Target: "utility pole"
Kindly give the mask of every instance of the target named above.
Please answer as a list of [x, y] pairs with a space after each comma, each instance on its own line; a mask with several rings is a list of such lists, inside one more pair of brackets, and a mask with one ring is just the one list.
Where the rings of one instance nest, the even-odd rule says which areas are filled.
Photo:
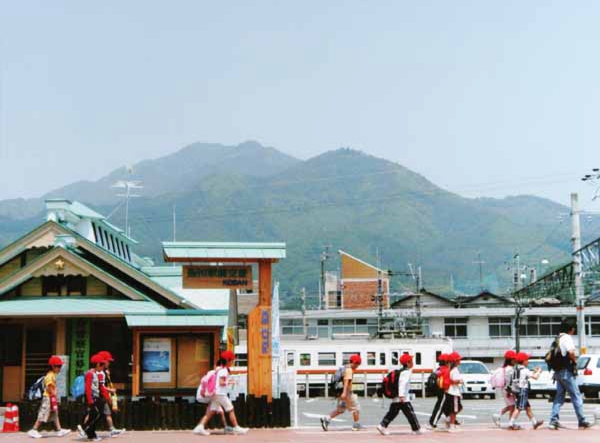
[[587, 352], [586, 344], [585, 323], [585, 297], [582, 276], [582, 268], [580, 251], [581, 247], [581, 239], [580, 214], [577, 193], [571, 193], [571, 209], [572, 233], [573, 269], [575, 280], [576, 308], [577, 312], [577, 326], [579, 350], [580, 356]]
[[483, 292], [484, 288], [483, 287], [483, 277], [482, 266], [485, 262], [481, 260], [481, 252], [478, 252], [477, 257], [478, 255], [478, 260], [473, 262], [474, 263], [479, 265], [479, 272], [480, 288], [480, 292]]
[[[307, 330], [306, 304], [306, 289], [303, 287], [301, 290], [301, 300], [302, 304], [301, 308], [302, 312], [302, 316], [303, 334], [306, 339], [308, 335]], [[318, 334], [318, 329], [317, 332]]]
[[513, 256], [513, 263], [512, 267], [509, 266], [512, 272], [513, 282], [513, 287], [512, 296], [513, 302], [515, 306], [515, 349], [518, 353], [520, 350], [520, 324], [522, 313], [524, 312], [524, 308], [522, 304], [522, 300], [519, 299], [517, 295], [518, 292], [521, 287], [521, 273], [520, 256], [518, 253]]
[[331, 257], [329, 250], [331, 246], [326, 244], [324, 251], [321, 252], [320, 260], [321, 266], [321, 293], [319, 297], [319, 309], [327, 309], [327, 298], [326, 283], [325, 264], [327, 260]]

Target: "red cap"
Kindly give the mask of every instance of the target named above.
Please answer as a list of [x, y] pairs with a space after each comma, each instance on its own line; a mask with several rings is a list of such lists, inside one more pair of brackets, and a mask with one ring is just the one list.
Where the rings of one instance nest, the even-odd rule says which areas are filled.
[[510, 360], [516, 359], [517, 355], [517, 353], [516, 352], [512, 350], [509, 350], [505, 352], [504, 357], [505, 359]]
[[454, 351], [447, 357], [449, 357], [449, 361], [453, 362], [457, 362], [461, 360], [462, 357], [461, 356], [458, 352]]
[[438, 362], [447, 362], [449, 357], [448, 354], [441, 353], [438, 358]]
[[221, 359], [224, 359], [228, 361], [232, 361], [235, 360], [235, 355], [232, 351], [228, 350], [224, 350], [226, 351], [222, 351], [220, 355]]
[[516, 356], [516, 361], [520, 363], [527, 361], [530, 357], [530, 355], [524, 352], [518, 352]]
[[110, 361], [110, 362], [114, 361], [114, 360], [111, 353], [108, 351], [100, 351], [97, 355], [104, 361]]
[[106, 361], [102, 356], [98, 354], [94, 354], [90, 359], [90, 361], [92, 364], [103, 363]]
[[402, 365], [406, 365], [413, 360], [413, 357], [409, 354], [405, 353], [403, 354], [402, 354], [400, 358], [400, 362]]
[[58, 356], [54, 355], [50, 357], [48, 362], [49, 366], [62, 366], [64, 363], [62, 359]]
[[362, 362], [362, 360], [359, 354], [355, 354], [349, 357], [351, 358], [349, 359], [350, 363], [355, 363], [360, 365]]

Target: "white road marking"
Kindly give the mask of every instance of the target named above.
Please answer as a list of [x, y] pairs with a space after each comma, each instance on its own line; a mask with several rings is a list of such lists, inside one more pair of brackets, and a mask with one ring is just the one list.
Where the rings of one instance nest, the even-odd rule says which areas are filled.
[[[321, 414], [318, 414], [306, 412], [302, 412], [303, 415], [308, 418], [321, 418], [325, 415]], [[333, 418], [330, 420], [333, 422], [345, 422], [347, 421], [343, 419]]]

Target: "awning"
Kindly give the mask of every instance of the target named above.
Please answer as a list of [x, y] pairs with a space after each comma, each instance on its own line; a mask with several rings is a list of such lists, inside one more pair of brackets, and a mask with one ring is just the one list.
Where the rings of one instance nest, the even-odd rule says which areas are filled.
[[196, 327], [200, 326], [215, 327], [226, 327], [228, 322], [228, 315], [160, 315], [126, 315], [126, 321], [129, 327]]
[[116, 299], [101, 299], [90, 296], [80, 297], [71, 297], [65, 296], [59, 297], [50, 296], [42, 298], [34, 297], [23, 297], [11, 300], [0, 301], [0, 317], [74, 317], [123, 316], [127, 314], [138, 314], [161, 313], [167, 312], [165, 308], [152, 301], [140, 301]]

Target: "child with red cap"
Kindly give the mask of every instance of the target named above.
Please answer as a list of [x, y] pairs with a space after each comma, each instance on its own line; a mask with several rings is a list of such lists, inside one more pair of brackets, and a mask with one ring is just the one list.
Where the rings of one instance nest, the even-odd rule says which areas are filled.
[[411, 427], [413, 434], [422, 434], [419, 422], [410, 400], [410, 380], [412, 373], [412, 369], [414, 365], [412, 356], [406, 352], [400, 358], [400, 362], [402, 366], [398, 380], [398, 391], [397, 396], [393, 399], [388, 411], [376, 429], [383, 435], [389, 435], [388, 426], [397, 416], [400, 410], [403, 412]]
[[210, 435], [209, 431], [205, 429], [206, 425], [219, 408], [222, 408], [228, 416], [233, 426], [232, 432], [235, 434], [245, 434], [249, 429], [239, 426], [232, 403], [228, 396], [228, 387], [231, 383], [230, 378], [230, 367], [233, 363], [235, 359], [235, 354], [231, 351], [227, 350], [221, 352], [220, 358], [216, 370], [216, 384], [215, 393], [212, 398], [204, 416], [193, 431], [197, 435]]
[[343, 367], [342, 377], [340, 381], [341, 385], [340, 393], [336, 392], [337, 398], [337, 404], [336, 409], [327, 416], [321, 417], [321, 424], [324, 431], [327, 431], [330, 423], [333, 418], [341, 414], [347, 410], [352, 412], [354, 422], [352, 426], [353, 432], [365, 429], [359, 422], [360, 407], [357, 395], [352, 392], [352, 383], [354, 371], [358, 368], [362, 361], [359, 354], [350, 355], [349, 363]]
[[463, 379], [459, 369], [461, 358], [460, 354], [457, 352], [452, 352], [448, 357], [451, 364], [450, 375], [450, 384], [446, 393], [446, 396], [443, 407], [443, 411], [447, 418], [447, 429], [450, 433], [456, 431], [457, 415], [462, 409], [462, 402], [461, 404], [462, 394], [461, 386], [463, 383]]
[[437, 369], [435, 370], [437, 393], [437, 400], [434, 406], [429, 422], [431, 428], [435, 430], [443, 412], [442, 407], [444, 403], [446, 390], [444, 388], [445, 380], [449, 380], [450, 374], [450, 363], [448, 354], [441, 354], [438, 359], [439, 364]]
[[33, 438], [42, 438], [43, 436], [39, 431], [40, 424], [53, 421], [56, 428], [58, 437], [62, 437], [69, 434], [71, 431], [66, 429], [62, 429], [60, 423], [58, 413], [58, 402], [59, 396], [57, 390], [56, 376], [61, 370], [63, 363], [61, 358], [55, 355], [50, 357], [48, 362], [49, 368], [44, 379], [44, 391], [41, 404], [38, 413], [37, 419], [32, 429], [28, 431], [28, 435]]
[[96, 433], [96, 427], [102, 416], [106, 402], [109, 397], [109, 394], [104, 385], [104, 375], [105, 359], [103, 355], [95, 354], [90, 359], [92, 366], [85, 374], [85, 397], [87, 408], [87, 413], [82, 424], [78, 426], [78, 431], [82, 437], [86, 437], [90, 441], [100, 441], [101, 439]]
[[502, 395], [506, 404], [501, 410], [499, 414], [493, 414], [492, 417], [493, 422], [499, 427], [501, 427], [501, 417], [508, 412], [510, 418], [515, 408], [515, 395], [506, 387], [508, 387], [512, 378], [517, 353], [512, 350], [507, 350], [504, 355], [505, 360], [503, 366], [497, 369], [503, 380], [502, 391]]
[[511, 390], [516, 396], [515, 410], [512, 412], [509, 424], [509, 429], [514, 430], [522, 429], [519, 425], [515, 423], [521, 411], [525, 410], [532, 424], [534, 429], [536, 429], [543, 424], [543, 420], [536, 420], [532, 412], [528, 399], [530, 384], [529, 379], [537, 380], [541, 372], [541, 367], [537, 366], [533, 372], [528, 367], [528, 361], [530, 356], [522, 351], [516, 354], [516, 360], [517, 364], [514, 369], [513, 375], [509, 386]]
[[125, 429], [119, 429], [115, 428], [112, 414], [118, 412], [118, 407], [116, 391], [111, 379], [110, 368], [110, 364], [115, 360], [109, 351], [100, 351], [97, 355], [104, 363], [104, 367], [102, 373], [99, 374], [100, 382], [104, 385], [108, 395], [102, 411], [106, 419], [107, 425], [112, 438], [125, 432]]

